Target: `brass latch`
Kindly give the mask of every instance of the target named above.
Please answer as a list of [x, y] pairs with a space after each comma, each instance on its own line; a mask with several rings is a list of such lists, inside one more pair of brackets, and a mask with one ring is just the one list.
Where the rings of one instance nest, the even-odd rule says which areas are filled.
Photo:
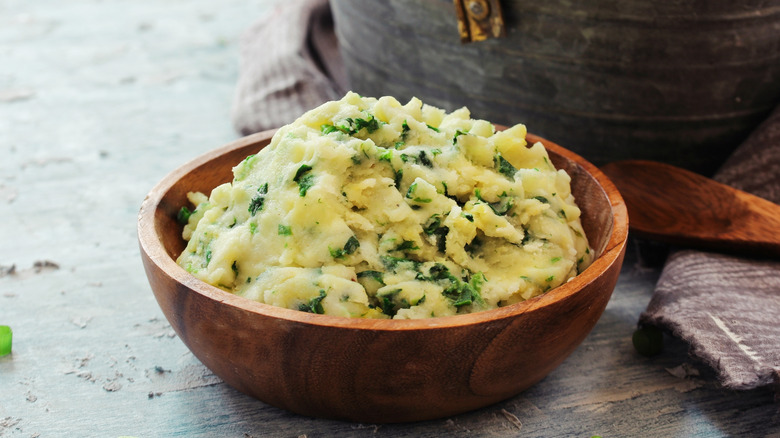
[[455, 5], [456, 12], [458, 20], [458, 27], [460, 38], [462, 43], [482, 41], [488, 38], [496, 38], [505, 36], [505, 29], [500, 2], [499, 0], [453, 0]]

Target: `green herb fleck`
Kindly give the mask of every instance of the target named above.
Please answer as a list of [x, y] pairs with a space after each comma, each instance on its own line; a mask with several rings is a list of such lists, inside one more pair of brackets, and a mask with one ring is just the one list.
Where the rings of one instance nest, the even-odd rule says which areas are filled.
[[475, 195], [479, 201], [486, 203], [496, 215], [505, 215], [511, 210], [514, 205], [514, 200], [512, 197], [508, 196], [506, 192], [503, 192], [499, 197], [499, 201], [494, 203], [490, 203], [481, 197], [481, 193], [480, 189], [475, 189]]
[[257, 212], [262, 210], [264, 205], [265, 197], [268, 191], [268, 183], [264, 183], [263, 185], [258, 188], [257, 194], [250, 202], [248, 210], [253, 217]]
[[461, 135], [469, 134], [468, 133], [468, 131], [465, 132], [458, 129], [455, 134], [453, 138], [452, 144], [455, 145], [457, 144], [457, 138]]
[[437, 128], [428, 124], [426, 126], [430, 129], [436, 132], [440, 132], [440, 129]]
[[372, 279], [384, 286], [385, 284], [383, 280], [383, 273], [379, 271], [368, 270], [357, 273], [357, 279], [370, 278]]
[[257, 231], [257, 224], [254, 222], [250, 222], [249, 226], [250, 230], [250, 234], [254, 235]]
[[298, 169], [293, 179], [293, 181], [298, 183], [299, 187], [299, 195], [304, 198], [308, 190], [313, 186], [314, 182], [314, 175], [311, 174], [312, 167], [306, 164], [302, 164]]
[[402, 128], [401, 139], [404, 141], [406, 141], [407, 136], [410, 130], [410, 128], [406, 120], [404, 120], [404, 122], [402, 124]]
[[10, 327], [5, 325], [0, 325], [0, 356], [4, 356], [10, 354], [12, 350], [12, 341], [13, 333]]
[[404, 241], [394, 249], [397, 251], [410, 251], [419, 250], [419, 248], [414, 241], [408, 240], [404, 240]]
[[548, 277], [544, 280], [547, 282], [548, 282], [548, 283], [553, 281], [554, 279], [554, 275], [552, 275]]
[[472, 239], [473, 240], [464, 246], [464, 250], [470, 254], [473, 259], [475, 254], [480, 248], [481, 248], [484, 242], [478, 237], [480, 236], [476, 236]]
[[[380, 305], [382, 309], [383, 313], [391, 317], [395, 315], [403, 306], [399, 306], [394, 303], [394, 299], [403, 289], [394, 289], [382, 295], [382, 301]], [[406, 309], [410, 306], [406, 303]]]
[[384, 256], [380, 256], [380, 259], [386, 269], [391, 271], [396, 272], [399, 267], [403, 265], [406, 266], [408, 265], [408, 268], [415, 271], [419, 270], [420, 262], [405, 258], [401, 257]]
[[250, 202], [248, 210], [253, 217], [258, 211], [261, 211], [264, 205], [265, 197], [261, 195], [256, 195]]
[[308, 172], [312, 170], [312, 166], [306, 164], [302, 164], [297, 170], [295, 175], [294, 176], [293, 181], [296, 182], [300, 181], [301, 178]]
[[343, 258], [347, 255], [352, 255], [360, 245], [360, 244], [357, 238], [353, 234], [348, 240], [345, 244], [343, 248], [336, 248], [338, 249], [329, 248], [330, 255], [335, 259]]
[[349, 255], [354, 253], [356, 249], [360, 246], [360, 244], [358, 240], [355, 236], [351, 236], [346, 243], [344, 247], [344, 250], [345, 254]]
[[555, 263], [561, 260], [561, 257], [555, 257], [551, 259], [551, 263]]
[[337, 127], [333, 125], [327, 124], [322, 124], [321, 127], [321, 134], [326, 135], [336, 131], [345, 132], [345, 129], [342, 127]]
[[403, 169], [399, 169], [394, 171], [394, 183], [396, 188], [400, 189], [403, 176]]
[[436, 236], [437, 250], [442, 253], [446, 252], [446, 237], [449, 232], [449, 228], [441, 225], [442, 220], [442, 216], [438, 214], [434, 214], [427, 221], [423, 229], [424, 233], [428, 235], [432, 235]]
[[348, 118], [344, 119], [345, 124], [337, 125], [325, 124], [321, 125], [321, 131], [323, 135], [326, 135], [338, 131], [349, 135], [353, 135], [365, 128], [369, 134], [379, 129], [379, 128], [384, 122], [379, 121], [372, 114], [367, 114], [367, 118]]
[[423, 203], [428, 203], [432, 202], [432, 199], [426, 198], [422, 198], [414, 196], [414, 194], [417, 188], [417, 183], [415, 182], [410, 185], [410, 186], [406, 194], [406, 198], [412, 199], [414, 202]]
[[421, 150], [419, 154], [419, 159], [421, 164], [427, 167], [431, 168], [433, 167], [433, 163], [428, 157], [425, 151]]
[[369, 114], [368, 113], [368, 117], [365, 119], [360, 118], [354, 119], [354, 134], [364, 128], [369, 132], [367, 133], [372, 133], [380, 128], [380, 121], [376, 119], [373, 115]]
[[179, 223], [183, 225], [187, 224], [192, 213], [186, 206], [182, 206], [178, 213], [177, 214], [176, 218]]
[[324, 310], [322, 306], [322, 301], [327, 295], [325, 291], [321, 289], [319, 292], [319, 296], [313, 298], [309, 300], [308, 304], [301, 303], [299, 306], [299, 310], [306, 312], [318, 314], [324, 314]]
[[500, 154], [496, 154], [494, 158], [494, 165], [498, 172], [502, 174], [508, 178], [513, 180], [514, 176], [517, 171], [515, 167]]
[[380, 155], [379, 158], [380, 161], [384, 161], [391, 162], [391, 161], [393, 157], [393, 150], [389, 149], [391, 150], [387, 150]]
[[434, 234], [441, 224], [442, 219], [441, 215], [437, 214], [433, 214], [428, 220], [426, 224], [423, 229], [426, 235], [430, 235]]
[[292, 231], [290, 226], [286, 226], [282, 224], [278, 224], [278, 235], [286, 236], [290, 236], [292, 235]]

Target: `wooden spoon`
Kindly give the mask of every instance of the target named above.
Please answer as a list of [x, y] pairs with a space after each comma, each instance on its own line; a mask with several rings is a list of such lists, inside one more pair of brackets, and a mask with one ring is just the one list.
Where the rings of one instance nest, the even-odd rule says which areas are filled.
[[615, 184], [625, 201], [628, 210], [630, 231], [641, 237], [678, 245], [685, 245], [698, 248], [765, 256], [780, 256], [780, 206], [774, 203], [691, 172], [671, 165], [649, 161], [632, 160], [607, 164], [601, 168]]

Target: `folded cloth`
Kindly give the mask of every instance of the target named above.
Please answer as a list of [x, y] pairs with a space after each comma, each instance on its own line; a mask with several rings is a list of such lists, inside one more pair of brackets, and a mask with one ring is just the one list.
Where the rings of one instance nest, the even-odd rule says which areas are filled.
[[[684, 250], [672, 253], [666, 263], [648, 307], [639, 320], [640, 325], [652, 325], [669, 331], [690, 344], [690, 353], [713, 368], [722, 386], [732, 389], [750, 389], [774, 383], [780, 388], [780, 261], [758, 258], [754, 259], [700, 251]], [[713, 179], [745, 191], [780, 204], [780, 107], [732, 154]]]
[[328, 0], [292, 0], [282, 2], [269, 14], [263, 17], [243, 33], [240, 43], [240, 57], [239, 74], [232, 112], [233, 123], [237, 131], [244, 135], [282, 126], [293, 121], [306, 111], [327, 101], [341, 98], [346, 91], [346, 77], [339, 52]]

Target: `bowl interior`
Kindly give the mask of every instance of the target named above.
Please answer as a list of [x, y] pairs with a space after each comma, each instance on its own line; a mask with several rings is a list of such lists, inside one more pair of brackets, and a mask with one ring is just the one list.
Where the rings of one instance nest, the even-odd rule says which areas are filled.
[[[249, 155], [254, 154], [270, 143], [274, 130], [248, 136], [205, 154], [180, 167], [163, 179], [148, 195], [139, 217], [139, 237], [147, 251], [160, 254], [165, 253], [170, 259], [157, 261], [161, 268], [181, 281], [191, 276], [173, 262], [187, 245], [181, 236], [182, 226], [176, 221], [176, 216], [181, 207], [190, 204], [186, 197], [188, 192], [199, 191], [207, 194], [218, 185], [233, 180], [232, 168]], [[610, 256], [610, 260], [600, 261], [601, 256], [612, 248], [623, 247], [627, 234], [628, 227], [624, 204], [615, 187], [604, 174], [586, 160], [554, 143], [528, 133], [529, 144], [540, 141], [545, 145], [552, 161], [557, 168], [566, 170], [572, 178], [571, 188], [581, 212], [582, 224], [596, 257], [594, 263], [575, 279], [541, 296], [544, 302], [550, 302], [561, 296], [569, 295], [598, 276], [614, 262], [614, 257]], [[247, 302], [240, 305], [261, 312], [292, 319], [310, 321], [310, 315], [285, 309], [266, 309], [271, 306], [240, 299]], [[327, 324], [378, 327], [389, 321], [379, 320], [369, 323], [336, 321], [344, 318], [326, 317], [331, 319]], [[225, 292], [200, 282], [186, 281], [189, 285], [210, 296], [219, 296]], [[462, 324], [470, 323], [462, 318]]]

